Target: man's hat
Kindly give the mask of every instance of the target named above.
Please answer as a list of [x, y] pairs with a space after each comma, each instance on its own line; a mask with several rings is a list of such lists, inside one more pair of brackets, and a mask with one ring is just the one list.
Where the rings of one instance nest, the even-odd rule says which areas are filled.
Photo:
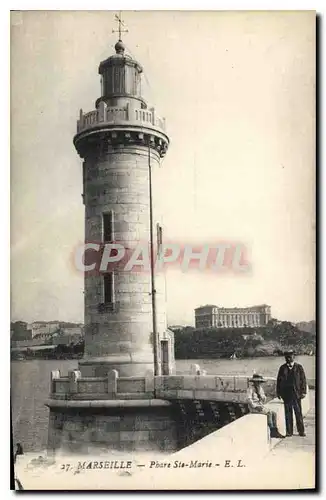
[[291, 355], [295, 355], [295, 354], [294, 350], [290, 349], [287, 350], [283, 352], [284, 356]]
[[250, 382], [258, 382], [262, 383], [267, 381], [263, 378], [264, 377], [260, 375], [255, 373], [256, 374], [253, 374], [252, 378], [249, 379]]

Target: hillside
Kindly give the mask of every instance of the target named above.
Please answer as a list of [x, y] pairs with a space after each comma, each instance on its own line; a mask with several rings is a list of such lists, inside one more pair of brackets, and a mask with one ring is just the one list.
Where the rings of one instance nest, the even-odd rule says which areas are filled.
[[307, 322], [300, 322], [295, 325], [302, 331], [311, 333], [316, 334], [316, 321], [314, 320]]
[[297, 354], [307, 354], [314, 353], [316, 348], [315, 335], [312, 333], [300, 330], [297, 326], [287, 322], [282, 322], [275, 324], [271, 324], [265, 327], [255, 328], [217, 329], [213, 328], [207, 329], [196, 329], [192, 327], [187, 327], [175, 331], [175, 353], [176, 359], [227, 358], [235, 353], [239, 357], [271, 356], [281, 354], [285, 349], [290, 348], [294, 349]]

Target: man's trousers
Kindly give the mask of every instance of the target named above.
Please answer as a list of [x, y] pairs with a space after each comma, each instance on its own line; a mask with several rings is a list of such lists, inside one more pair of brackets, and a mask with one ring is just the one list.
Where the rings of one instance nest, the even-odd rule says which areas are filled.
[[291, 397], [293, 398], [284, 400], [284, 405], [286, 425], [286, 433], [289, 435], [293, 435], [293, 412], [294, 410], [296, 420], [296, 424], [299, 435], [304, 434], [304, 426], [302, 412], [301, 400], [295, 397]]

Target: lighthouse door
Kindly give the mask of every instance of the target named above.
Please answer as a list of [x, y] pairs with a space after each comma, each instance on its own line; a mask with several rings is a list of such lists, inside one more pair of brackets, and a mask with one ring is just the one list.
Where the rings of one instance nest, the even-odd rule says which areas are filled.
[[162, 342], [161, 340], [161, 371], [162, 375], [169, 375], [169, 343], [167, 340], [163, 340]]

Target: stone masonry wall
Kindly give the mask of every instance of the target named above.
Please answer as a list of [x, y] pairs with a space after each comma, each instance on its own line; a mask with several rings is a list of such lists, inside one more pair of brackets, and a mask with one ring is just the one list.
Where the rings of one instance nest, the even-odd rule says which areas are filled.
[[[114, 273], [114, 306], [112, 310], [99, 311], [99, 305], [104, 303], [103, 276], [95, 275], [85, 275], [85, 357], [104, 358], [110, 369], [117, 369], [122, 376], [141, 375], [153, 368], [152, 321], [152, 311], [150, 282], [150, 272], [133, 272], [116, 269]], [[121, 146], [109, 147], [105, 152], [93, 154], [85, 159], [85, 241], [102, 242], [102, 214], [113, 210], [113, 232], [114, 240], [121, 243], [127, 248], [134, 249], [139, 242], [149, 243], [149, 182], [148, 149], [140, 145]], [[157, 317], [158, 332], [163, 333], [166, 328], [165, 308], [161, 306], [164, 301], [164, 290], [157, 286], [157, 301], [160, 305]], [[94, 369], [84, 367], [81, 362], [81, 371], [88, 376], [105, 376], [105, 368], [100, 373]], [[153, 170], [158, 167], [158, 158], [157, 152], [151, 151], [151, 162]]]
[[135, 451], [142, 452], [146, 451], [169, 452], [178, 450], [177, 425], [169, 407], [165, 408], [135, 408], [116, 409], [112, 408], [103, 410], [90, 409], [68, 410], [51, 409], [50, 413], [49, 440], [49, 451], [59, 451], [69, 453], [86, 453], [100, 451], [110, 451], [115, 450], [123, 452]]

